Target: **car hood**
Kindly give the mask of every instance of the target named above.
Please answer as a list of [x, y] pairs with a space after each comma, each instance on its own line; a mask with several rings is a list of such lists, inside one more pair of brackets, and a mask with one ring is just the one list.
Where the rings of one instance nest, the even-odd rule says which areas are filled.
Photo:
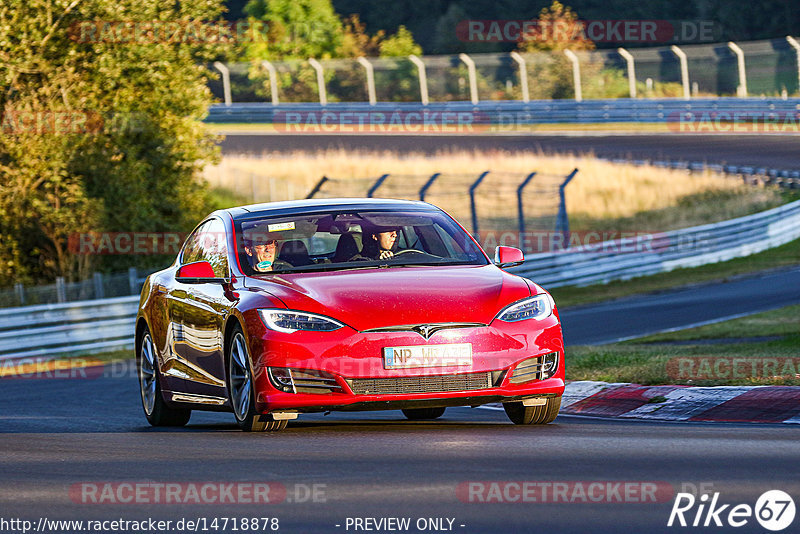
[[330, 316], [360, 331], [391, 326], [448, 322], [490, 323], [500, 310], [507, 305], [530, 295], [530, 290], [524, 279], [507, 273], [492, 265], [482, 266], [411, 267], [377, 268], [328, 272], [285, 274], [247, 280], [247, 286], [255, 286], [281, 300], [288, 308]]

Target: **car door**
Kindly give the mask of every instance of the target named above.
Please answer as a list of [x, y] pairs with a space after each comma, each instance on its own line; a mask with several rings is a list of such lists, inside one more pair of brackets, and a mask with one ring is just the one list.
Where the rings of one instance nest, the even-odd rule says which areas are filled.
[[[172, 346], [174, 357], [164, 374], [172, 378], [177, 391], [199, 395], [224, 397], [225, 379], [223, 344], [223, 323], [233, 302], [220, 282], [183, 283], [177, 279], [169, 296], [173, 313]], [[211, 265], [217, 278], [226, 278], [230, 277], [225, 226], [221, 220], [214, 218], [203, 224], [187, 242], [181, 257], [180, 266], [199, 261], [208, 261]]]

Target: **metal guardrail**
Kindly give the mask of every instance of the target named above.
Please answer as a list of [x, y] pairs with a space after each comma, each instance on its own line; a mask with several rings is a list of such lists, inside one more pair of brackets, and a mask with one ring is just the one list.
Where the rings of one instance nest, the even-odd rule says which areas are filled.
[[[784, 244], [800, 237], [800, 200], [768, 211], [727, 221], [648, 236], [638, 236], [629, 240], [606, 241], [593, 247], [583, 246], [550, 253], [529, 254], [524, 265], [510, 271], [528, 277], [545, 287], [557, 287], [567, 285], [585, 285], [654, 274], [684, 267], [693, 267], [741, 257]], [[132, 348], [135, 319], [139, 296], [16, 308], [0, 309], [0, 360], [23, 360], [27, 358], [51, 358], [59, 356]], [[639, 251], [624, 252], [635, 247], [634, 239], [639, 239]]]
[[700, 266], [745, 256], [785, 244], [800, 237], [800, 200], [780, 207], [736, 219], [648, 236], [639, 236], [553, 252], [532, 254], [527, 255], [525, 264], [510, 271], [526, 277], [547, 288], [569, 285], [586, 285], [627, 279], [670, 271], [679, 268]]
[[358, 113], [367, 124], [374, 123], [384, 113], [385, 124], [389, 124], [393, 113], [401, 115], [401, 123], [419, 125], [431, 120], [432, 114], [451, 113], [466, 113], [461, 120], [475, 128], [490, 127], [497, 131], [512, 131], [516, 128], [555, 123], [606, 123], [627, 122], [650, 123], [675, 123], [678, 132], [682, 121], [687, 124], [700, 119], [715, 121], [733, 120], [736, 114], [741, 121], [757, 119], [792, 125], [797, 129], [800, 115], [800, 98], [719, 97], [684, 99], [669, 98], [653, 99], [627, 98], [577, 101], [571, 100], [503, 101], [484, 101], [474, 104], [468, 101], [431, 102], [426, 105], [417, 102], [405, 103], [379, 102], [373, 105], [367, 102], [309, 103], [287, 103], [276, 105], [265, 103], [249, 103], [217, 104], [210, 106], [205, 123], [259, 123], [281, 125], [307, 125], [310, 119], [320, 126], [320, 132], [327, 131], [328, 124], [321, 121], [328, 120], [331, 126], [345, 125], [356, 132], [359, 122]]
[[138, 306], [139, 295], [124, 297], [67, 303], [0, 309], [0, 360], [46, 359], [59, 356], [94, 353], [133, 348], [135, 318]]
[[130, 267], [127, 272], [108, 274], [99, 273], [95, 272], [91, 278], [68, 283], [64, 277], [57, 277], [54, 284], [50, 284], [26, 286], [17, 282], [12, 289], [0, 289], [0, 308], [64, 303], [77, 301], [96, 300], [139, 294], [145, 279], [139, 272], [136, 267]]

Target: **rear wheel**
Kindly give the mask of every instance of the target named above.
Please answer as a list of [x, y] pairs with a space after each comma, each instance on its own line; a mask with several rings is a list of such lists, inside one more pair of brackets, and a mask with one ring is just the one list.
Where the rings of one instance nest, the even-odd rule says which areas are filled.
[[436, 419], [444, 414], [446, 408], [442, 407], [438, 407], [434, 408], [402, 409], [402, 411], [408, 420], [431, 420]]
[[139, 346], [139, 352], [137, 356], [137, 364], [140, 389], [143, 407], [148, 422], [153, 426], [183, 426], [187, 424], [191, 415], [191, 410], [185, 409], [176, 409], [168, 407], [163, 398], [158, 376], [158, 368], [155, 348], [149, 330], [146, 326]]
[[237, 326], [233, 334], [227, 350], [228, 372], [228, 388], [230, 401], [237, 423], [242, 430], [250, 432], [277, 431], [285, 429], [287, 425], [287, 420], [274, 420], [271, 415], [263, 415], [256, 413], [255, 407], [253, 382], [246, 342], [241, 328]]
[[550, 423], [557, 417], [561, 403], [561, 396], [548, 398], [545, 405], [525, 407], [521, 402], [514, 402], [502, 403], [508, 417], [514, 424], [537, 425]]

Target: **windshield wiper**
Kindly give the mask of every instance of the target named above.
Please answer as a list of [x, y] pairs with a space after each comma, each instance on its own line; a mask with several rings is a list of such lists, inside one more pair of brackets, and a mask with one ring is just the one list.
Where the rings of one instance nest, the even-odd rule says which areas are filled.
[[364, 265], [356, 264], [319, 264], [317, 265], [300, 267], [289, 270], [284, 269], [260, 273], [255, 273], [259, 275], [274, 274], [291, 274], [296, 273], [319, 272], [342, 270], [356, 270], [377, 267], [373, 264]]

